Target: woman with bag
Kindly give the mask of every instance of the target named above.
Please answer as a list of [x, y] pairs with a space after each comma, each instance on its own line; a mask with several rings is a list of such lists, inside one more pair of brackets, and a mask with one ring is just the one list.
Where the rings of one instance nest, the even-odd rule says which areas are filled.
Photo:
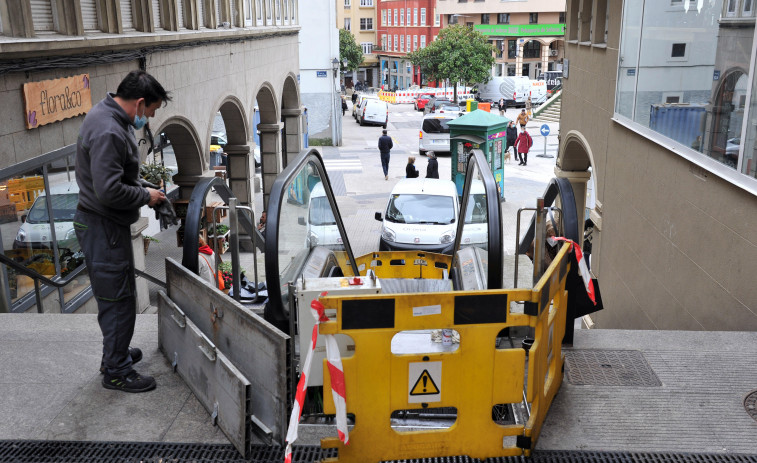
[[525, 129], [518, 135], [515, 144], [516, 155], [520, 161], [519, 165], [527, 166], [527, 155], [529, 150], [533, 143], [532, 139], [528, 133]]

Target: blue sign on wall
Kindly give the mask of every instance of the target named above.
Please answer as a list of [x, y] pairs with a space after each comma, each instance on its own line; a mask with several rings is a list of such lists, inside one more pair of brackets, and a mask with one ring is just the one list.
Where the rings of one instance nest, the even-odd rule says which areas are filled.
[[317, 71], [317, 78], [326, 78], [327, 76], [327, 71]]
[[721, 70], [714, 70], [713, 75], [713, 79], [714, 81], [718, 81], [720, 77], [721, 72], [719, 71]]
[[627, 76], [635, 76], [636, 74], [636, 69], [632, 68], [633, 69], [627, 69]]

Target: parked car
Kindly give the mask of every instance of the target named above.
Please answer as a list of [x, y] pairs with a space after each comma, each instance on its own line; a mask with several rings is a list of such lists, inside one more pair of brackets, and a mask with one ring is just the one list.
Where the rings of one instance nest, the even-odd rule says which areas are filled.
[[427, 103], [435, 97], [431, 94], [419, 94], [414, 100], [414, 109], [417, 111], [423, 111]]
[[378, 96], [374, 94], [359, 94], [355, 103], [353, 106], [352, 114], [354, 118], [358, 121], [358, 108], [361, 103], [365, 100], [368, 99], [372, 99], [379, 100]]
[[307, 226], [307, 230], [306, 247], [311, 248], [318, 246], [324, 246], [334, 249], [339, 250], [343, 249], [343, 241], [339, 232], [336, 220], [325, 192], [322, 182], [318, 182], [314, 187], [310, 194], [307, 217], [298, 217], [298, 224]]
[[434, 113], [437, 114], [453, 113], [458, 115], [464, 110], [459, 106], [452, 103], [447, 104], [443, 104], [436, 109]]
[[376, 99], [365, 99], [358, 108], [358, 123], [362, 126], [368, 124], [381, 125], [383, 128], [387, 128], [389, 111], [387, 102]]
[[436, 98], [426, 104], [424, 108], [424, 113], [425, 115], [436, 112], [438, 108], [444, 105], [454, 105], [454, 103], [448, 99], [444, 98]]
[[430, 150], [436, 152], [450, 152], [450, 130], [448, 122], [458, 117], [459, 112], [450, 112], [442, 114], [429, 114], [423, 117], [422, 124], [419, 133], [419, 153], [426, 156], [426, 152]]
[[55, 234], [59, 249], [67, 249], [73, 252], [80, 250], [73, 223], [78, 203], [79, 188], [75, 181], [60, 185], [50, 187], [50, 198], [43, 192], [36, 199], [29, 210], [18, 231], [13, 244], [14, 249], [30, 248], [35, 249], [53, 249], [50, 221], [47, 207], [48, 199], [51, 198], [51, 202]]
[[376, 212], [375, 219], [383, 223], [379, 246], [379, 251], [412, 250], [449, 254], [453, 252], [459, 206], [457, 191], [453, 181], [439, 179], [416, 178], [401, 180], [393, 187], [384, 216], [381, 212]]

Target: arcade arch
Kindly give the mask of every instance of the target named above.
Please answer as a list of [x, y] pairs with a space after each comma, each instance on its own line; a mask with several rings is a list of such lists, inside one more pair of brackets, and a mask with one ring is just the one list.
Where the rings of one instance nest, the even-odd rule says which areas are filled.
[[173, 182], [180, 187], [180, 197], [188, 197], [197, 181], [206, 168], [206, 164], [201, 147], [200, 139], [194, 127], [189, 120], [179, 116], [175, 116], [165, 121], [156, 133], [164, 133], [170, 143], [174, 153], [178, 170], [173, 177]]
[[271, 187], [277, 175], [283, 169], [281, 131], [283, 125], [280, 121], [279, 112], [276, 103], [277, 99], [273, 88], [270, 83], [264, 82], [256, 93], [252, 106], [257, 106], [260, 119], [257, 125], [257, 130], [259, 134], [262, 180], [263, 200], [264, 210], [266, 210]]
[[[541, 45], [539, 55], [542, 72], [549, 70], [550, 57], [559, 56], [559, 51], [562, 47], [563, 39], [554, 37], [532, 37], [517, 40], [524, 40], [519, 43], [518, 51], [516, 56], [515, 69], [515, 76], [523, 76], [523, 68], [525, 56], [524, 51], [528, 48], [527, 45], [533, 41]], [[538, 78], [538, 73], [534, 72], [533, 78]], [[553, 56], [553, 50], [557, 52]], [[533, 58], [531, 55], [527, 58]]]
[[290, 74], [285, 77], [282, 91], [281, 116], [281, 122], [283, 123], [282, 140], [283, 167], [286, 167], [298, 154], [302, 145], [300, 125], [301, 110], [300, 99], [295, 75]]

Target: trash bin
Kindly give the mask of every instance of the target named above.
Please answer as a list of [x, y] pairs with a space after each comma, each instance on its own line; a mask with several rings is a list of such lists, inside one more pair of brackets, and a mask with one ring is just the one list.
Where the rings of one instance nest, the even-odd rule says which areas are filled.
[[476, 111], [474, 110], [478, 109], [479, 105], [477, 101], [472, 99], [468, 99], [470, 100], [466, 100], [466, 111], [469, 112]]

